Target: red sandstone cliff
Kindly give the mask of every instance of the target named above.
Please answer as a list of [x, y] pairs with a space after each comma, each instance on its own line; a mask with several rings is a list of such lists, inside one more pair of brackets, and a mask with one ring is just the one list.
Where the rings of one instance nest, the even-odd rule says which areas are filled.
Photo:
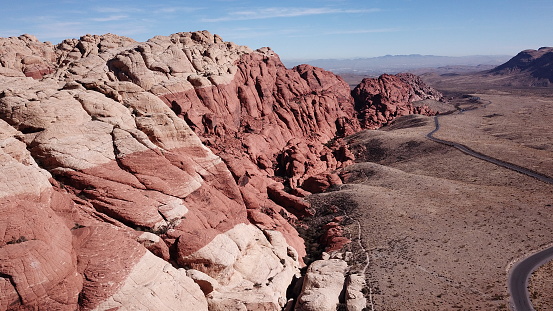
[[[305, 252], [303, 241], [292, 225], [297, 219], [314, 213], [302, 196], [309, 194], [298, 186], [318, 193], [342, 181], [330, 172], [355, 160], [340, 138], [361, 129], [348, 85], [335, 74], [307, 65], [286, 69], [271, 49], [249, 50], [204, 31], [155, 37], [144, 43], [111, 34], [70, 39], [56, 45], [40, 42], [28, 34], [17, 38], [0, 38], [0, 291], [0, 310], [42, 309], [63, 310], [108, 310], [116, 308], [170, 310], [186, 303], [187, 308], [222, 310], [239, 306], [249, 309], [280, 310], [286, 302], [286, 290], [298, 272]], [[376, 87], [364, 81], [362, 95], [376, 92], [389, 101], [364, 98], [365, 105], [356, 100], [364, 127], [380, 126], [398, 115], [420, 111], [397, 104], [424, 98], [414, 77], [384, 77]], [[286, 192], [281, 181], [296, 189], [293, 194]], [[346, 240], [335, 234], [330, 241]]]
[[[1, 228], [0, 259], [0, 310], [12, 310], [39, 307], [58, 310], [128, 308], [169, 309], [183, 303], [194, 309], [224, 309], [228, 306], [279, 310], [286, 302], [286, 290], [298, 270], [305, 252], [302, 240], [290, 223], [308, 211], [310, 206], [299, 197], [288, 194], [271, 178], [276, 170], [293, 179], [296, 186], [306, 174], [315, 174], [338, 166], [337, 153], [321, 143], [359, 130], [347, 84], [334, 74], [306, 65], [287, 70], [270, 48], [256, 51], [224, 41], [208, 32], [194, 32], [154, 38], [144, 43], [113, 35], [85, 36], [78, 40], [67, 40], [56, 46], [39, 42], [30, 35], [0, 40], [0, 98], [2, 175], [0, 197]], [[280, 156], [299, 144], [313, 157], [309, 160]]]

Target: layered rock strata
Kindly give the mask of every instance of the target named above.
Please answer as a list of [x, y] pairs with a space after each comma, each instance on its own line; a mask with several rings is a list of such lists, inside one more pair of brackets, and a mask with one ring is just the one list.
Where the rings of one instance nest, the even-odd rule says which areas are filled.
[[[288, 70], [270, 48], [254, 50], [222, 40], [219, 36], [205, 31], [159, 36], [142, 43], [116, 35], [88, 35], [54, 44], [40, 42], [30, 35], [0, 39], [0, 289], [0, 310], [96, 310], [135, 309], [178, 310], [183, 306], [196, 310], [280, 310], [288, 301], [287, 288], [298, 275], [306, 249], [293, 224], [314, 212], [302, 197], [342, 183], [332, 171], [350, 164], [355, 159], [341, 138], [361, 129], [348, 85], [336, 75], [305, 64]], [[372, 127], [405, 111], [386, 104], [371, 124], [370, 107], [362, 110], [362, 125]], [[341, 236], [339, 225], [329, 224], [327, 237], [331, 245], [342, 245], [348, 240]], [[417, 89], [412, 87], [408, 100], [417, 99]], [[385, 82], [379, 90], [388, 88]]]
[[[224, 42], [206, 31], [153, 39], [148, 43], [137, 43], [130, 39], [112, 35], [83, 37], [79, 40], [67, 40], [56, 46], [39, 42], [30, 36], [6, 39], [1, 43], [16, 50], [2, 49], [0, 109], [2, 132], [2, 197], [1, 276], [2, 284], [1, 309], [10, 310], [36, 308], [67, 310], [95, 310], [146, 308], [161, 310], [177, 310], [184, 305], [199, 310], [224, 310], [228, 305], [278, 310], [287, 302], [286, 289], [298, 272], [304, 250], [301, 238], [285, 218], [287, 212], [275, 203], [255, 207], [263, 196], [267, 200], [266, 187], [271, 181], [256, 167], [250, 171], [251, 181], [237, 182], [222, 159], [205, 146], [184, 118], [164, 102], [161, 95], [151, 89], [170, 84], [207, 90], [195, 82], [210, 75], [221, 84], [230, 83], [235, 75], [238, 58], [252, 50]], [[179, 57], [164, 60], [163, 55], [147, 54], [151, 49]], [[219, 105], [217, 101], [204, 100], [206, 106]], [[169, 70], [161, 75], [160, 67]]]

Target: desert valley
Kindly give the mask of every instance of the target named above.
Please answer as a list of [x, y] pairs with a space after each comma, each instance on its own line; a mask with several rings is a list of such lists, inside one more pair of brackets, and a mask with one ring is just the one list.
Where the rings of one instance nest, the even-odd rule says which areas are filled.
[[[29, 35], [0, 39], [0, 310], [470, 310], [521, 310], [511, 288], [512, 268], [530, 255], [553, 246], [553, 184], [553, 133], [550, 121], [553, 116], [553, 48], [523, 51], [503, 64], [485, 71], [406, 73], [368, 77], [351, 74], [339, 75], [307, 64], [287, 68], [271, 48], [254, 49], [229, 42], [205, 30], [155, 37], [143, 43], [115, 34], [88, 35], [54, 45]], [[553, 304], [553, 267], [548, 262], [531, 275], [527, 292], [535, 310], [549, 310]], [[462, 149], [489, 157], [497, 163], [480, 159]], [[531, 175], [507, 168], [502, 163], [528, 170]]]

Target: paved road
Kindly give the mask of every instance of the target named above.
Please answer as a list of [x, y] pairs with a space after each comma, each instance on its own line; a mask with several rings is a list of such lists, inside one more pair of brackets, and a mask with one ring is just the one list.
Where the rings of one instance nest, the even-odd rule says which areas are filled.
[[491, 157], [475, 151], [468, 147], [464, 145], [457, 143], [436, 138], [433, 135], [440, 129], [439, 120], [438, 121], [439, 116], [434, 116], [435, 124], [435, 129], [427, 134], [427, 138], [433, 141], [447, 145], [455, 148], [467, 154], [472, 156], [515, 171], [535, 178], [547, 183], [553, 184], [553, 178], [523, 167]]
[[[553, 260], [553, 246], [534, 254], [524, 259], [513, 266], [509, 274], [508, 286], [511, 298], [510, 305], [512, 310], [517, 311], [530, 311], [534, 309], [531, 303], [528, 291], [528, 280], [532, 272], [548, 261]], [[469, 155], [515, 171], [535, 178], [545, 183], [553, 184], [553, 178], [523, 167], [488, 156], [475, 151], [464, 145], [457, 143], [440, 139], [433, 136], [440, 129], [439, 120], [439, 116], [435, 116], [435, 129], [427, 134], [427, 138], [433, 141], [453, 147]]]
[[529, 311], [534, 309], [529, 298], [528, 285], [528, 280], [532, 272], [542, 265], [553, 259], [553, 246], [530, 256], [519, 262], [513, 266], [509, 274], [508, 286], [511, 296], [511, 309], [515, 311]]

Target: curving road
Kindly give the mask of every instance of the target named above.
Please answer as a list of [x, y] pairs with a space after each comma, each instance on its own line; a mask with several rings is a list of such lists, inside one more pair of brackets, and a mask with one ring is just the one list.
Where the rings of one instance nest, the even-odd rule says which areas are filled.
[[551, 247], [534, 254], [522, 260], [512, 267], [509, 274], [508, 286], [511, 297], [511, 309], [515, 311], [525, 311], [534, 310], [529, 297], [528, 286], [528, 280], [532, 272], [542, 265], [553, 259], [553, 247]]
[[[508, 287], [510, 293], [511, 299], [510, 305], [512, 310], [517, 311], [529, 311], [534, 309], [531, 303], [528, 291], [528, 280], [532, 272], [542, 265], [553, 259], [553, 246], [523, 259], [512, 267], [509, 274]], [[440, 139], [433, 136], [440, 129], [439, 118], [435, 115], [435, 129], [426, 135], [427, 138], [435, 142], [447, 145], [455, 148], [469, 155], [497, 165], [535, 178], [545, 183], [553, 184], [553, 178], [523, 167], [491, 157], [473, 150], [465, 145]]]
[[473, 150], [467, 146], [457, 143], [436, 138], [432, 135], [440, 129], [438, 118], [439, 116], [434, 116], [435, 124], [435, 129], [426, 135], [430, 140], [450, 146], [451, 146], [467, 154], [472, 156], [512, 170], [535, 178], [547, 183], [553, 184], [553, 178], [523, 167], [507, 162], [488, 156]]

